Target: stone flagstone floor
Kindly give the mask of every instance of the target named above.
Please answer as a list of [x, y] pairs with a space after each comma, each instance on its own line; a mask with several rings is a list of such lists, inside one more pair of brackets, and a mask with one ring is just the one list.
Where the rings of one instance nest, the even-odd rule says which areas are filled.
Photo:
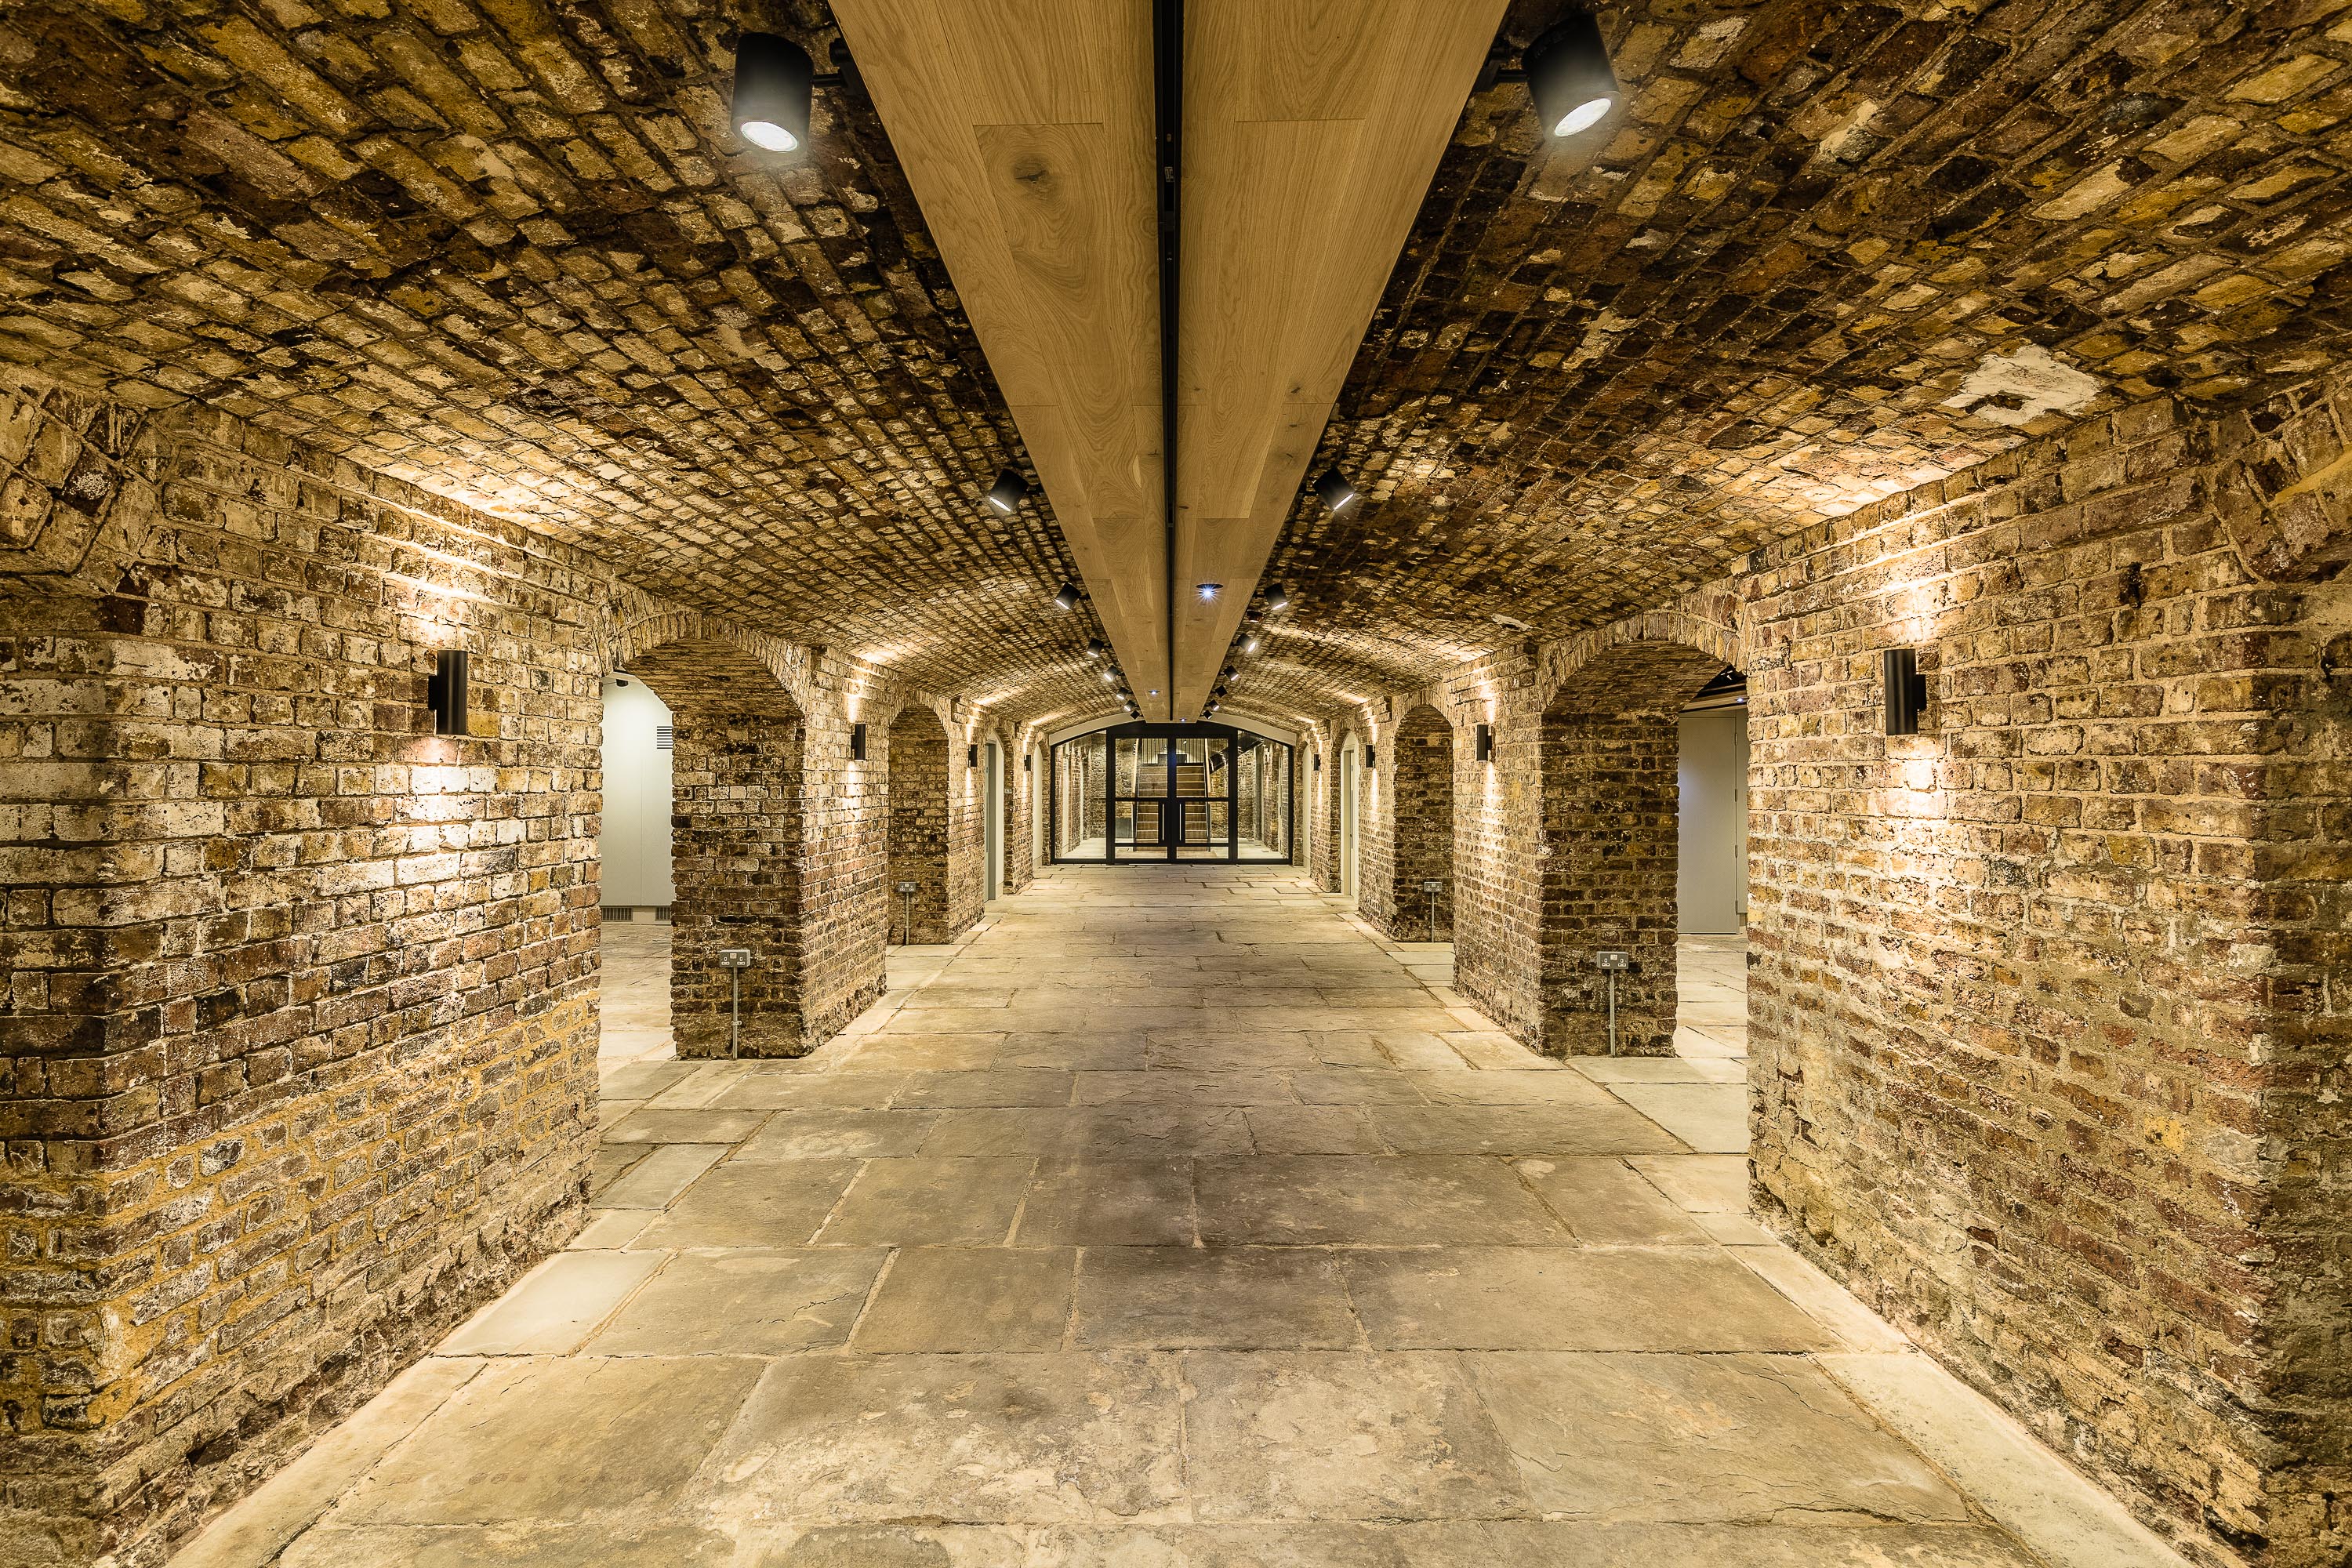
[[[2099, 1494], [1747, 1217], [1739, 939], [1689, 938], [1680, 1058], [1563, 1064], [1526, 1052], [1450, 992], [1448, 949], [1383, 942], [1287, 868], [1066, 868], [1007, 900], [959, 944], [893, 954], [891, 994], [847, 1034], [798, 1063], [646, 1060], [645, 975], [618, 978], [591, 1226], [173, 1560], [176, 1568], [540, 1565], [937, 1568], [2145, 1568], [2179, 1562]], [[631, 968], [656, 962], [656, 946], [631, 931]]]

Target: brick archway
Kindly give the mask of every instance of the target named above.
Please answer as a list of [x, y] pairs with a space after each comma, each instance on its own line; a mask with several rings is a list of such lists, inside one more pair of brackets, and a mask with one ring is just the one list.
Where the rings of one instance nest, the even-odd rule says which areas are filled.
[[[1443, 713], [1424, 704], [1410, 710], [1391, 738], [1389, 810], [1385, 813], [1387, 887], [1368, 916], [1386, 934], [1398, 941], [1452, 940], [1454, 886], [1454, 733]], [[1430, 899], [1423, 883], [1439, 882], [1433, 932]]]
[[[887, 731], [888, 829], [887, 837], [887, 928], [894, 942], [946, 942], [952, 935], [949, 876], [950, 821], [949, 738], [941, 719], [927, 706], [910, 706], [901, 711]], [[909, 901], [898, 889], [914, 883], [909, 922]]]
[[1628, 953], [1630, 967], [1616, 976], [1617, 1055], [1672, 1056], [1676, 1006], [1679, 719], [1683, 709], [1727, 663], [1722, 653], [1676, 641], [1629, 641], [1607, 645], [1567, 675], [1542, 718], [1539, 745], [1541, 788], [1540, 1029], [1542, 1049], [1558, 1056], [1609, 1053], [1609, 973], [1596, 965], [1595, 954], [1613, 951]]
[[[627, 670], [661, 698], [673, 713], [671, 1025], [677, 1053], [686, 1058], [796, 1057], [811, 1047], [803, 1012], [803, 839], [804, 722], [800, 708], [765, 663], [748, 650], [712, 637], [662, 642], [629, 660]], [[748, 948], [751, 964], [737, 972], [719, 965], [719, 952]], [[740, 984], [740, 1042], [734, 1026], [735, 989]]]

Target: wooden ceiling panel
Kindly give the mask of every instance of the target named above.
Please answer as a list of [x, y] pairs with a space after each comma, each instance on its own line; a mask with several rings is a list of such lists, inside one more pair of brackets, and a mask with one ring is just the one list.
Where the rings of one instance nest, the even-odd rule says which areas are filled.
[[1150, 5], [1121, 0], [841, 0], [834, 10], [1025, 444], [1102, 622], [1139, 692], [1167, 666], [1162, 576], [1160, 358], [1152, 145], [1153, 81]]
[[[1207, 698], [1408, 232], [1504, 13], [1506, 0], [1473, 0], [1439, 8], [1408, 0], [1191, 0], [1186, 12], [1182, 302], [1181, 323], [1176, 713], [1192, 714]], [[1214, 600], [1184, 590], [1209, 581], [1223, 585]]]

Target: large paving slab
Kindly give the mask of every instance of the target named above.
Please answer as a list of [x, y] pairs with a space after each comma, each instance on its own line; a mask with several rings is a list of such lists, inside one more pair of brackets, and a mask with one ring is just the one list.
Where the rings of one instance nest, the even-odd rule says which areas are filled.
[[[2119, 1568], [2136, 1542], [2092, 1513], [2079, 1480], [2019, 1431], [1995, 1428], [1891, 1330], [1750, 1216], [1736, 1024], [1694, 1025], [1681, 1058], [1565, 1064], [1527, 1053], [1452, 993], [1450, 947], [1380, 943], [1284, 868], [1063, 868], [998, 905], [967, 942], [890, 953], [891, 991], [839, 1038], [794, 1061], [663, 1061], [640, 1051], [661, 943], [622, 956], [631, 1050], [607, 1070], [587, 1223], [580, 1236], [181, 1554], [174, 1568]], [[1709, 1017], [1736, 1012], [1744, 970], [1704, 945]]]

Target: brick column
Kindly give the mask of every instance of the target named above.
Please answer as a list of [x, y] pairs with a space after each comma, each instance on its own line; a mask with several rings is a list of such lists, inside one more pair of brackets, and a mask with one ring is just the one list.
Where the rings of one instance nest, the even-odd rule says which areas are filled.
[[1542, 834], [1538, 851], [1542, 898], [1540, 985], [1542, 1047], [1554, 1055], [1600, 1055], [1610, 1051], [1610, 976], [1594, 965], [1595, 953], [1613, 950], [1630, 953], [1630, 968], [1615, 976], [1616, 1051], [1630, 1056], [1672, 1056], [1676, 1007], [1679, 714], [1684, 705], [1722, 668], [1722, 660], [1675, 644], [1612, 647], [1570, 674], [1541, 721]]
[[[893, 941], [934, 943], [950, 940], [949, 837], [950, 834], [950, 778], [947, 732], [939, 717], [928, 708], [910, 707], [900, 714], [888, 731], [889, 827], [888, 832], [887, 915]], [[907, 900], [897, 891], [901, 882], [915, 882], [911, 929], [906, 926]]]
[[[1438, 710], [1423, 705], [1410, 711], [1392, 735], [1386, 764], [1391, 783], [1385, 823], [1386, 889], [1366, 878], [1366, 918], [1394, 941], [1451, 940], [1454, 890], [1454, 749], [1452, 731]], [[1429, 915], [1430, 901], [1421, 884], [1427, 879], [1441, 881], [1433, 938]]]
[[[793, 1057], [812, 1045], [803, 1027], [801, 870], [804, 730], [800, 714], [775, 676], [748, 652], [717, 642], [671, 643], [630, 659], [629, 668], [669, 705], [675, 719], [672, 805], [674, 902], [672, 910], [671, 1023], [677, 1053], [686, 1058]], [[752, 965], [739, 971], [721, 967], [718, 954], [729, 949], [749, 949]]]

